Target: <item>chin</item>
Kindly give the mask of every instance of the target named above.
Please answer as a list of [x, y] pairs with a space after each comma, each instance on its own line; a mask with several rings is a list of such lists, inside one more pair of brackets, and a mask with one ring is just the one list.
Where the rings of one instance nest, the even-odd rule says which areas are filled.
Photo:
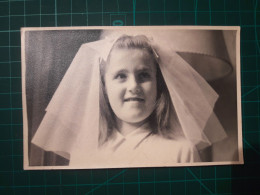
[[132, 124], [136, 123], [140, 123], [146, 120], [149, 116], [150, 115], [146, 116], [147, 115], [143, 116], [135, 116], [127, 117], [123, 119], [122, 120], [128, 123], [132, 123]]

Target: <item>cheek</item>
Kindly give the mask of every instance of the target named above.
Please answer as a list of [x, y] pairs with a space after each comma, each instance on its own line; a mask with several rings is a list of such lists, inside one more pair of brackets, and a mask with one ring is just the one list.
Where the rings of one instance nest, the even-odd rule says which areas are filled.
[[148, 102], [152, 102], [156, 101], [157, 95], [157, 86], [156, 88], [157, 84], [156, 81], [154, 81], [144, 84], [144, 86], [143, 87], [146, 98], [150, 101]]
[[123, 87], [120, 84], [113, 82], [110, 81], [106, 83], [106, 90], [109, 102], [112, 105], [119, 104], [122, 100], [124, 95], [124, 91]]

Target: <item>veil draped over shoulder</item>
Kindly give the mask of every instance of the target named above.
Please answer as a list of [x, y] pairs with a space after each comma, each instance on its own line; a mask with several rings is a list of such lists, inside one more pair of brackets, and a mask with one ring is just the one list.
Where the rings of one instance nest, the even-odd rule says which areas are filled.
[[[226, 134], [223, 128], [215, 114], [213, 109], [218, 97], [217, 93], [211, 88], [207, 81], [214, 80], [228, 74], [233, 69], [229, 63], [229, 59], [222, 31], [216, 30], [152, 30], [148, 31], [142, 30], [130, 30], [125, 31], [123, 30], [105, 30], [101, 40], [84, 44], [79, 49], [70, 66], [57, 89], [46, 110], [46, 113], [35, 135], [32, 140], [32, 143], [40, 147], [46, 151], [52, 151], [66, 158], [73, 157], [74, 154], [80, 154], [87, 150], [94, 150], [98, 147], [99, 121], [99, 83], [100, 77], [99, 64], [102, 60], [106, 60], [109, 52], [114, 42], [123, 34], [130, 35], [137, 35], [142, 34], [148, 37], [155, 52], [158, 56], [158, 62], [170, 94], [183, 134], [189, 140], [200, 149], [208, 146], [225, 138]], [[188, 55], [198, 62], [196, 65], [190, 63], [184, 58]]]

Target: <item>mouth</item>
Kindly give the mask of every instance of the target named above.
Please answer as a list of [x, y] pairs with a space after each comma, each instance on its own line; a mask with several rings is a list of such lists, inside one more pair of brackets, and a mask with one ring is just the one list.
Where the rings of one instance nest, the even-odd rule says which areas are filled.
[[125, 102], [144, 102], [144, 99], [143, 98], [135, 97], [132, 97], [124, 99]]

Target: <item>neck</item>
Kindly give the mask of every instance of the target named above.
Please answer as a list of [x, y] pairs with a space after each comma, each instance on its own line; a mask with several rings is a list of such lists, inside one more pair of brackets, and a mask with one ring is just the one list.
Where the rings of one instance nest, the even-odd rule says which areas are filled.
[[126, 135], [130, 133], [143, 125], [148, 121], [145, 120], [141, 122], [135, 123], [130, 123], [123, 121], [119, 119], [117, 119], [118, 129], [118, 130], [121, 134], [125, 136]]

